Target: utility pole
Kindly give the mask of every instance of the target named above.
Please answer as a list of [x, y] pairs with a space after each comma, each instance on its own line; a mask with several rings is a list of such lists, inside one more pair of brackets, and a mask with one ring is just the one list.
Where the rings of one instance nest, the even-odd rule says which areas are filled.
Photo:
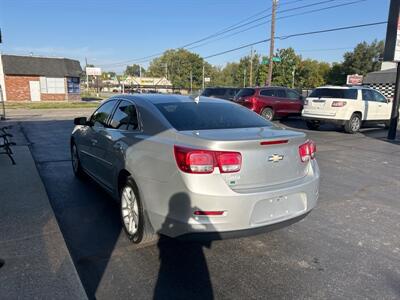
[[86, 78], [87, 90], [88, 95], [89, 93], [89, 79], [88, 79], [89, 77], [87, 71], [88, 62], [87, 61], [87, 57], [85, 57], [85, 65], [86, 63], [85, 68]]
[[250, 88], [253, 84], [252, 85], [253, 69], [253, 47], [251, 47], [250, 63], [250, 77], [249, 82]]
[[141, 66], [139, 63], [139, 77], [141, 78], [142, 77]]
[[193, 78], [192, 69], [190, 72], [190, 92], [192, 95], [193, 87]]
[[269, 86], [272, 84], [272, 78], [273, 64], [274, 46], [275, 32], [276, 12], [278, 1], [279, 0], [272, 0], [272, 11], [271, 26], [270, 45], [269, 67], [267, 80], [266, 85]]
[[204, 91], [205, 85], [205, 65], [203, 61], [202, 74], [202, 88]]
[[246, 87], [246, 68], [244, 68], [243, 81], [243, 87]]
[[292, 77], [292, 90], [294, 88], [295, 78], [295, 76], [296, 66], [293, 66]]
[[168, 78], [168, 63], [163, 64], [165, 65], [165, 76], [167, 80]]

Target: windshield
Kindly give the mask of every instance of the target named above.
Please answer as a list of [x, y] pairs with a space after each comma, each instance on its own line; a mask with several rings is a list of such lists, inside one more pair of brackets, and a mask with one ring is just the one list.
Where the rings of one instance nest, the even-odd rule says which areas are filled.
[[336, 98], [353, 99], [357, 99], [357, 94], [358, 90], [354, 89], [344, 89], [324, 88], [319, 88], [317, 89], [316, 89], [311, 93], [309, 97], [322, 98]]
[[192, 102], [179, 102], [175, 103], [168, 103], [154, 104], [166, 118], [171, 125], [179, 131], [192, 130], [226, 129], [237, 128], [246, 128], [271, 126], [272, 124], [248, 109], [228, 102], [226, 103], [218, 103], [202, 102], [198, 103]]

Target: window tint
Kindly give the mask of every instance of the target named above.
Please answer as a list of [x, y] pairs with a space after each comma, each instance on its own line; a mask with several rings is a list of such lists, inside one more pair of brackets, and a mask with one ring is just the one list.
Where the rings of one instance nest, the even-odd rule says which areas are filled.
[[316, 89], [311, 93], [309, 97], [322, 98], [334, 98], [353, 99], [357, 99], [358, 91], [357, 89], [353, 89], [323, 88], [320, 88]]
[[282, 98], [286, 98], [286, 94], [284, 90], [282, 89], [277, 89], [275, 93], [277, 97]]
[[299, 100], [300, 96], [298, 93], [292, 90], [288, 90], [286, 91], [287, 95], [287, 98], [295, 100]]
[[207, 88], [209, 89], [205, 89], [202, 94], [204, 96], [223, 96], [225, 93], [225, 89], [221, 88]]
[[275, 91], [272, 89], [265, 89], [267, 90], [262, 90], [260, 91], [260, 95], [265, 96], [275, 96]]
[[91, 122], [93, 123], [95, 127], [102, 127], [100, 126], [106, 127], [106, 123], [110, 114], [111, 114], [116, 102], [116, 100], [112, 100], [105, 103], [98, 108], [93, 114], [91, 118]]
[[375, 101], [374, 96], [371, 90], [363, 89], [362, 92], [362, 99], [365, 101]]
[[236, 95], [237, 91], [237, 89], [228, 89], [227, 94], [228, 96], [233, 97]]
[[123, 130], [134, 130], [138, 129], [138, 123], [137, 114], [135, 106], [131, 103], [127, 101], [121, 101], [116, 110], [115, 111], [110, 124], [111, 128]]
[[378, 102], [382, 102], [387, 103], [387, 99], [380, 93], [376, 91], [372, 91], [374, 98], [374, 100]]
[[228, 102], [226, 103], [218, 103], [202, 102], [198, 103], [192, 102], [178, 102], [176, 103], [166, 103], [156, 104], [156, 106], [174, 128], [180, 131], [189, 130], [229, 129], [232, 128], [245, 128], [271, 126], [271, 123], [246, 108]]
[[254, 95], [255, 91], [254, 89], [250, 88], [242, 88], [244, 89], [239, 89], [241, 90], [237, 93], [236, 97], [245, 97]]

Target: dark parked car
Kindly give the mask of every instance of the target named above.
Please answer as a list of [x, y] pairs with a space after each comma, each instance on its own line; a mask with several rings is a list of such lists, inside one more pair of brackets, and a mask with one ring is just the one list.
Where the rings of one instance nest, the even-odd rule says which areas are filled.
[[234, 101], [250, 109], [266, 118], [268, 120], [272, 120], [277, 117], [284, 117], [292, 115], [300, 116], [303, 108], [303, 97], [295, 90], [283, 87], [261, 87], [257, 88], [242, 88], [235, 97]]
[[201, 96], [205, 96], [207, 97], [223, 99], [233, 101], [235, 96], [240, 89], [241, 88], [221, 87], [212, 87], [208, 88], [205, 88], [201, 95]]

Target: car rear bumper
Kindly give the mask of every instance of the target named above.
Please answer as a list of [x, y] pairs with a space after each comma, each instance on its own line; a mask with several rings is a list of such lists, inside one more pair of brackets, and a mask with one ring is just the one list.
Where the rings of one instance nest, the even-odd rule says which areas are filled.
[[341, 119], [332, 119], [332, 118], [328, 116], [314, 115], [316, 116], [310, 115], [302, 115], [302, 119], [306, 121], [316, 121], [322, 123], [327, 123], [339, 125], [341, 126], [344, 125], [347, 120]]
[[[222, 196], [193, 193], [188, 188], [172, 196], [169, 201], [169, 212], [164, 215], [158, 214], [153, 211], [148, 211], [153, 226], [156, 231], [171, 237], [185, 236], [185, 238], [190, 238], [191, 234], [199, 234], [216, 239], [254, 234], [282, 227], [296, 222], [309, 213], [316, 205], [319, 193], [319, 169], [315, 160], [310, 163], [310, 171], [306, 176], [292, 182], [269, 187], [262, 190], [235, 192]], [[194, 214], [195, 211], [224, 211], [222, 216], [199, 216]]]

